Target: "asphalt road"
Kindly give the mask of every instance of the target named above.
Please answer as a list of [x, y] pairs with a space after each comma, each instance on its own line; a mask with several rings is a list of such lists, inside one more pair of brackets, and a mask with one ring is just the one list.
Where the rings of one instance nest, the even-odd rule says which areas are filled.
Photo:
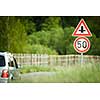
[[49, 81], [49, 79], [56, 75], [56, 72], [31, 72], [33, 73], [29, 73], [21, 74], [21, 79], [15, 80], [10, 81], [10, 83], [44, 83]]

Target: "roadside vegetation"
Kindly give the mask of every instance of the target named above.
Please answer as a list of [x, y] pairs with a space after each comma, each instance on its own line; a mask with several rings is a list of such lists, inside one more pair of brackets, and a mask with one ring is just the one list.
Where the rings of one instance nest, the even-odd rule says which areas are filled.
[[58, 74], [56, 79], [58, 79], [55, 81], [60, 82], [69, 82], [74, 83], [72, 82], [86, 83], [93, 83], [100, 82], [100, 63], [94, 64], [90, 63], [88, 64], [84, 64], [84, 65], [80, 67], [81, 66], [74, 67], [76, 66], [71, 67], [67, 69], [62, 70], [59, 74]]
[[78, 66], [64, 67], [60, 67], [56, 68], [52, 67], [53, 68], [47, 67], [34, 67], [34, 68], [29, 70], [29, 68], [21, 69], [23, 74], [24, 73], [31, 71], [30, 72], [32, 71], [33, 72], [55, 72], [55, 74], [50, 76], [46, 75], [48, 76], [35, 76], [31, 78], [18, 80], [14, 82], [23, 83], [100, 83], [100, 63], [89, 63], [87, 64], [82, 65], [84, 66], [76, 65]]
[[50, 66], [52, 67], [48, 66], [50, 67], [46, 66], [26, 66], [28, 67], [24, 67], [20, 69], [20, 73], [22, 74], [34, 72], [54, 72], [58, 70], [58, 69], [59, 68], [55, 67]]
[[89, 38], [91, 42], [91, 49], [85, 54], [94, 55], [100, 55], [100, 45], [99, 47], [100, 41], [100, 17], [98, 16], [89, 17], [83, 16], [85, 17], [78, 16], [74, 17], [76, 16], [0, 16], [0, 51], [8, 51], [14, 53], [25, 53], [44, 54], [48, 54], [53, 55], [58, 54], [62, 55], [71, 54], [77, 54], [73, 47], [73, 42], [75, 38], [76, 37], [72, 37], [72, 33], [73, 33], [77, 25], [81, 18], [84, 18], [92, 34], [92, 37]]

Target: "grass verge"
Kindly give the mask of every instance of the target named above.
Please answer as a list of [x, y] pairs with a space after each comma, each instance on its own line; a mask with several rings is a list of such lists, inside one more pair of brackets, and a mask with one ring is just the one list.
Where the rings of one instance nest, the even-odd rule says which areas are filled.
[[50, 67], [46, 66], [45, 67], [43, 66], [26, 66], [28, 67], [24, 67], [20, 69], [21, 74], [29, 73], [34, 72], [50, 72], [59, 70], [59, 69], [55, 67], [52, 67], [48, 66]]
[[54, 71], [57, 73], [55, 74], [50, 76], [46, 75], [48, 76], [35, 76], [27, 79], [19, 80], [21, 81], [17, 81], [15, 82], [24, 83], [100, 83], [100, 63], [87, 63], [89, 64], [84, 64], [84, 65], [80, 67], [80, 65], [75, 66], [65, 67], [54, 68], [52, 67], [53, 68], [47, 67], [48, 68], [42, 67], [35, 67], [32, 69], [30, 70], [33, 71], [51, 71], [49, 72]]

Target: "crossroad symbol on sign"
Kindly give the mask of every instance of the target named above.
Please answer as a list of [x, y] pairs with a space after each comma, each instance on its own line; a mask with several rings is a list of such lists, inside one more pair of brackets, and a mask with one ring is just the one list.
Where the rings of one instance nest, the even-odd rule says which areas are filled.
[[81, 26], [81, 30], [78, 30], [82, 32], [80, 33], [84, 33], [86, 30], [83, 29], [83, 26]]
[[84, 20], [82, 18], [81, 21], [80, 21], [72, 35], [73, 36], [90, 36], [88, 37], [92, 36], [92, 35]]

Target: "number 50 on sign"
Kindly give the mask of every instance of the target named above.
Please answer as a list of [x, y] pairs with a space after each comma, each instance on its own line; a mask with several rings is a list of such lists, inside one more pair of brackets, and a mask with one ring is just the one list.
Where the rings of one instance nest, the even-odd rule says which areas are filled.
[[75, 50], [79, 53], [83, 53], [87, 52], [90, 48], [90, 42], [88, 38], [84, 37], [79, 37], [77, 38], [76, 38], [73, 45]]

